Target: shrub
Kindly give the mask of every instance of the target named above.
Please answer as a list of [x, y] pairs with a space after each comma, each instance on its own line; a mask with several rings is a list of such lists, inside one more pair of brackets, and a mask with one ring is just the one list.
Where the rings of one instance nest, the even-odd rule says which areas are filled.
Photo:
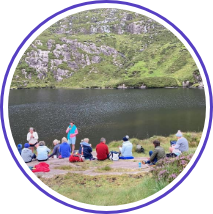
[[192, 158], [193, 154], [183, 155], [183, 154], [178, 157], [174, 158], [167, 158], [167, 157], [158, 161], [156, 165], [156, 168], [153, 168], [152, 171], [151, 170], [153, 176], [156, 180], [158, 182], [164, 180], [162, 181], [170, 182], [174, 180], [183, 170]]

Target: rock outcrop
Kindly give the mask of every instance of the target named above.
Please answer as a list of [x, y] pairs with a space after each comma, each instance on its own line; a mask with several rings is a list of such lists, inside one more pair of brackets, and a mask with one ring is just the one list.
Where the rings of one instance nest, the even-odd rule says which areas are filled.
[[[191, 73], [185, 77], [174, 75], [174, 78], [181, 78], [176, 82], [182, 83], [182, 87], [191, 87], [194, 83], [198, 83], [199, 87], [202, 88], [202, 79], [198, 70], [190, 58], [191, 56], [176, 37], [163, 26], [155, 21], [142, 15], [133, 12], [116, 9], [97, 9], [86, 11], [66, 17], [51, 26], [40, 35], [30, 46], [26, 51], [16, 69], [11, 87], [15, 88], [26, 87], [34, 87], [41, 85], [45, 87], [63, 84], [68, 79], [68, 83], [79, 87], [79, 82], [83, 81], [82, 85], [86, 87], [119, 88], [132, 87], [143, 88], [150, 87], [146, 84], [141, 86], [143, 76], [151, 78], [156, 82], [156, 77], [160, 77], [170, 75], [173, 79], [173, 75], [179, 72], [184, 75], [184, 70]], [[128, 79], [135, 79], [139, 81], [130, 81], [130, 85], [123, 86], [123, 83], [128, 83]], [[167, 68], [167, 61], [171, 66]], [[161, 81], [158, 85], [162, 85]], [[182, 81], [185, 79], [189, 81]]]

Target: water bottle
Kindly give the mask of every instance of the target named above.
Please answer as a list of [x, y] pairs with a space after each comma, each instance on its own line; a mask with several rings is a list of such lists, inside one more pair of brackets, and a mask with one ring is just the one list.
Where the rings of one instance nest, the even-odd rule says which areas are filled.
[[139, 162], [138, 165], [139, 168], [141, 168], [141, 162]]

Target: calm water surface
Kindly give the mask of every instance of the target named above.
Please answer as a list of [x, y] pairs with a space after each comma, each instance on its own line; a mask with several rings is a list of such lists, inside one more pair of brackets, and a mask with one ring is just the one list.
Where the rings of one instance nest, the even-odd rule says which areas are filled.
[[127, 133], [131, 138], [136, 137], [142, 139], [156, 135], [161, 135], [166, 136], [175, 132], [179, 129], [183, 131], [203, 131], [205, 116], [205, 99], [204, 90], [190, 89], [159, 89], [137, 90], [81, 90], [59, 89], [31, 89], [29, 90], [11, 90], [9, 100], [9, 116], [12, 133], [16, 144], [25, 143], [29, 127], [35, 127], [39, 136], [39, 140], [44, 140], [48, 146], [52, 146], [53, 139], [60, 139], [66, 135], [65, 131], [71, 120], [75, 121], [79, 131], [76, 142], [78, 147], [80, 140], [85, 137], [90, 138], [90, 142], [94, 147], [98, 142], [101, 137], [105, 137], [108, 142], [115, 140], [121, 140]]

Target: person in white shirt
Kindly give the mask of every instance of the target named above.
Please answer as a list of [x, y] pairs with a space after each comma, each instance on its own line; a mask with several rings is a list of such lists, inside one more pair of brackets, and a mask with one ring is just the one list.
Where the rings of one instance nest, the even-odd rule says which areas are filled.
[[27, 141], [28, 141], [30, 145], [29, 149], [30, 148], [32, 152], [34, 152], [34, 148], [35, 146], [38, 142], [38, 135], [36, 131], [35, 132], [34, 128], [31, 127], [29, 130], [29, 133], [27, 135]]

